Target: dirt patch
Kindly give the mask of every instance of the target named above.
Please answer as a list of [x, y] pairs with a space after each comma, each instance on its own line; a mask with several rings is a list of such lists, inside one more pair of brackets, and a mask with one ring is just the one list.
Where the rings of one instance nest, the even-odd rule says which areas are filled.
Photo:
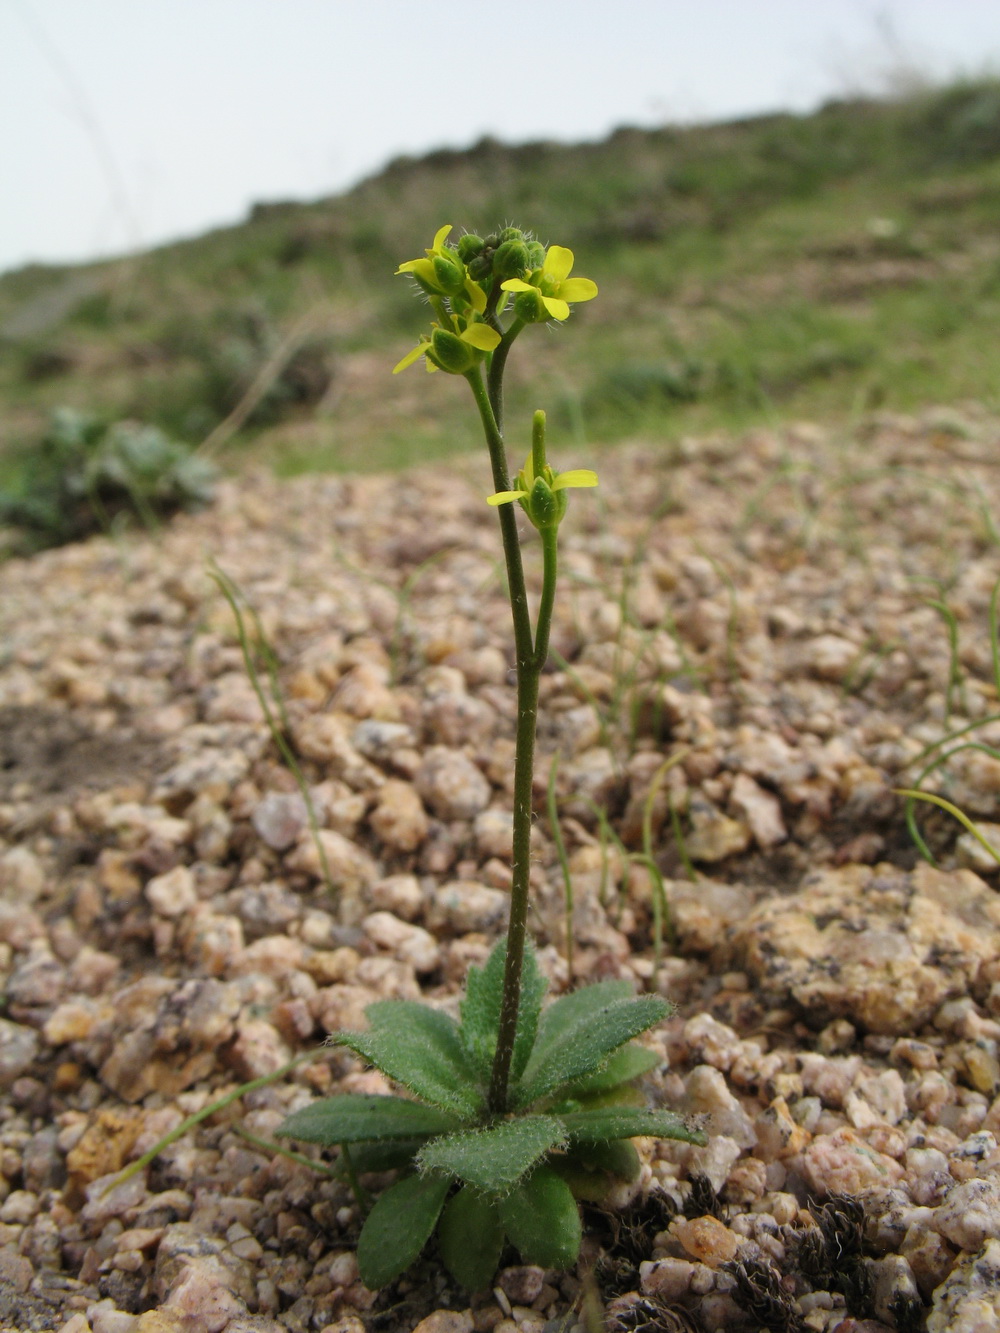
[[58, 793], [63, 797], [79, 789], [105, 789], [149, 776], [156, 766], [155, 746], [126, 727], [95, 734], [79, 716], [56, 708], [17, 705], [0, 708], [0, 798], [8, 799], [15, 794], [38, 796]]

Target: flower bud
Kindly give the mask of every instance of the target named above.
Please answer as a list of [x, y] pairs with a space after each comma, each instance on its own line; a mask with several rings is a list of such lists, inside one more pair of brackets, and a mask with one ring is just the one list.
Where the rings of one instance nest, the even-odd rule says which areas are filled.
[[534, 481], [531, 492], [522, 502], [523, 507], [533, 525], [540, 530], [558, 526], [565, 514], [567, 505], [567, 498], [564, 490], [554, 491], [545, 477], [537, 476]]
[[495, 233], [491, 233], [485, 240], [485, 246], [487, 249], [494, 250], [501, 244], [501, 238], [499, 234]]
[[504, 243], [512, 240], [521, 241], [525, 240], [523, 230], [512, 226], [503, 228], [500, 234], [500, 242]]
[[458, 242], [457, 250], [459, 258], [466, 264], [481, 254], [485, 243], [479, 236], [470, 233], [462, 236]]
[[473, 347], [452, 332], [442, 329], [435, 329], [432, 335], [429, 348], [426, 354], [441, 370], [454, 374], [466, 374], [477, 362], [477, 355]]
[[531, 270], [543, 268], [546, 252], [545, 247], [540, 241], [531, 241], [527, 243], [528, 257], [528, 266]]
[[528, 250], [523, 241], [515, 238], [503, 242], [494, 254], [493, 261], [493, 273], [503, 279], [520, 278], [528, 271]]
[[513, 306], [515, 316], [525, 323], [544, 322], [549, 318], [542, 301], [541, 294], [536, 288], [529, 291], [521, 291], [516, 294]]
[[481, 254], [469, 262], [468, 269], [469, 276], [476, 282], [484, 282], [489, 280], [492, 272], [492, 265], [491, 258], [485, 254]]
[[453, 294], [459, 291], [464, 287], [465, 279], [465, 267], [454, 253], [449, 251], [443, 251], [433, 256], [432, 261], [435, 274], [442, 291], [448, 294]]

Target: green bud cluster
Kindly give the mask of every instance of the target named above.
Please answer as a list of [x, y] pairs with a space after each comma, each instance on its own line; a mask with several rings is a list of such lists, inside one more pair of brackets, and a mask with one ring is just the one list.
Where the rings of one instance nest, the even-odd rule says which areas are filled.
[[469, 276], [485, 288], [495, 279], [524, 278], [535, 269], [541, 268], [545, 259], [545, 247], [518, 227], [506, 227], [483, 238], [473, 234], [463, 235], [458, 244], [458, 255], [468, 267]]

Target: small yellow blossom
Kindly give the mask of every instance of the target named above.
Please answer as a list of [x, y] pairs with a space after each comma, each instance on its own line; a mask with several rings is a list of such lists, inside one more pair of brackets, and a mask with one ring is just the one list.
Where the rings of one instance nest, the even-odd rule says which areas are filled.
[[547, 465], [536, 475], [533, 460], [533, 453], [529, 453], [524, 466], [519, 472], [515, 489], [499, 492], [487, 497], [487, 503], [494, 507], [515, 501], [519, 501], [535, 527], [542, 528], [558, 525], [565, 513], [566, 497], [560, 493], [570, 488], [595, 487], [598, 483], [597, 473], [590, 469], [574, 469], [557, 473]]
[[594, 299], [598, 294], [598, 286], [590, 279], [569, 277], [574, 261], [573, 251], [565, 247], [553, 245], [547, 251], [543, 267], [530, 275], [530, 282], [517, 278], [508, 279], [501, 284], [503, 290], [513, 292], [537, 291], [545, 309], [552, 318], [562, 321], [569, 317], [571, 303], [578, 303]]

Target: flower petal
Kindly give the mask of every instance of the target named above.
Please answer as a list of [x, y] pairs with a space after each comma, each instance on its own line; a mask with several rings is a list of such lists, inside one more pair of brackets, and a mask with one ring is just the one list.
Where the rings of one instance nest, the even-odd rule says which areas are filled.
[[590, 469], [573, 469], [558, 474], [552, 486], [553, 491], [569, 488], [593, 487], [599, 484], [596, 472]]
[[440, 290], [440, 286], [432, 262], [425, 258], [408, 261], [400, 266], [396, 271], [396, 275], [403, 274], [410, 274], [421, 279], [435, 289]]
[[486, 305], [486, 295], [478, 284], [467, 278], [465, 285], [464, 292], [471, 305], [476, 312], [481, 314], [485, 311]]
[[513, 278], [504, 281], [501, 285], [501, 289], [505, 291], [528, 291], [533, 290], [532, 285], [521, 279]]
[[453, 228], [453, 224], [445, 224], [435, 233], [432, 251], [439, 251], [447, 237]]
[[491, 351], [501, 342], [501, 336], [495, 329], [484, 323], [477, 322], [471, 324], [459, 335], [462, 340], [482, 351]]
[[567, 278], [573, 266], [574, 260], [574, 254], [569, 248], [553, 245], [547, 251], [543, 270], [544, 274], [559, 282]]
[[392, 373], [395, 374], [403, 370], [415, 362], [419, 357], [425, 353], [430, 343], [422, 341], [415, 347], [410, 350], [397, 364], [393, 369]]
[[543, 304], [550, 315], [554, 318], [561, 321], [567, 319], [570, 313], [570, 308], [566, 301], [558, 298], [547, 297], [543, 295], [542, 300]]
[[511, 490], [496, 493], [488, 497], [486, 501], [489, 505], [496, 507], [502, 504], [511, 502], [526, 497], [526, 492], [519, 490]]
[[559, 286], [559, 296], [568, 302], [577, 303], [594, 299], [598, 294], [598, 287], [593, 281], [585, 278], [571, 278], [564, 280]]

